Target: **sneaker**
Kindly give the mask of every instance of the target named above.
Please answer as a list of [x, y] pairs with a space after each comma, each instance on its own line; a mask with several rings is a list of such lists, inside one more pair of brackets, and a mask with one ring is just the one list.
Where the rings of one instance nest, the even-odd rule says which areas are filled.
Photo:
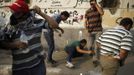
[[70, 68], [74, 68], [74, 65], [72, 63], [68, 62], [67, 61], [66, 67]]
[[47, 60], [47, 63], [52, 67], [56, 67], [57, 65], [57, 61], [53, 60]]

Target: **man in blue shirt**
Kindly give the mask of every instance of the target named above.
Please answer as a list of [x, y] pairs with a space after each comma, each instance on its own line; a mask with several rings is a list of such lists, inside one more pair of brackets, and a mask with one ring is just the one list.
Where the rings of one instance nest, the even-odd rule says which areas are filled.
[[[63, 35], [64, 31], [64, 30], [58, 26], [55, 28], [50, 27], [50, 24], [49, 26], [47, 22], [46, 22], [44, 30], [44, 35], [48, 45], [48, 52], [47, 61], [52, 64], [55, 64], [56, 62], [57, 61], [53, 60], [52, 55], [55, 48], [54, 41], [54, 31], [60, 30], [62, 33]], [[53, 17], [58, 24], [62, 21], [63, 21], [67, 20], [70, 15], [67, 11], [64, 11], [59, 14], [55, 14]]]

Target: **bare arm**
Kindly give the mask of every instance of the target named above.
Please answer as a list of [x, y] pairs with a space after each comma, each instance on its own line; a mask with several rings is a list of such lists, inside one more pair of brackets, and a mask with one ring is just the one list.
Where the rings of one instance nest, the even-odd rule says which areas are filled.
[[95, 6], [100, 14], [103, 15], [104, 15], [104, 11], [103, 11], [102, 7], [100, 7], [95, 1], [94, 5], [95, 3]]
[[0, 41], [1, 43], [0, 44], [0, 48], [5, 49], [10, 49], [19, 48], [23, 48], [27, 47], [27, 44], [20, 41], [6, 42], [8, 41]]
[[128, 51], [123, 49], [121, 49], [119, 55], [120, 59], [119, 57], [119, 60], [124, 60], [128, 55]]
[[94, 51], [92, 50], [83, 50], [79, 48], [81, 47], [77, 46], [76, 49], [79, 53], [82, 53], [87, 54], [85, 53], [90, 54], [94, 53]]
[[[61, 36], [64, 33], [64, 30], [62, 28], [59, 27], [53, 30], [58, 33], [59, 36], [61, 37]], [[58, 31], [59, 29], [60, 31]], [[61, 32], [60, 32], [61, 31]]]
[[61, 27], [60, 27], [56, 28], [62, 32], [63, 35], [64, 31]]
[[47, 21], [51, 28], [57, 28], [58, 27], [58, 23], [51, 17], [43, 13], [39, 7], [38, 6], [34, 6], [33, 8], [36, 12], [38, 14], [42, 17]]
[[86, 17], [85, 20], [84, 25], [87, 30], [88, 21]]

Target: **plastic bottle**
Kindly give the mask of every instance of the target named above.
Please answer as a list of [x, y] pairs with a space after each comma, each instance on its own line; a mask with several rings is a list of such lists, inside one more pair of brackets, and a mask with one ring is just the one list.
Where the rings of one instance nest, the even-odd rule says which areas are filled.
[[[21, 31], [20, 41], [25, 43], [28, 44], [28, 39], [29, 39], [27, 35], [26, 37], [26, 33], [25, 35], [24, 31]], [[24, 49], [20, 48], [21, 51], [22, 49], [22, 53], [27, 53], [31, 50], [28, 48], [22, 48]]]
[[28, 44], [28, 38], [24, 32], [25, 31], [21, 31], [20, 41]]
[[79, 40], [83, 39], [82, 38], [82, 31], [80, 29], [79, 34]]

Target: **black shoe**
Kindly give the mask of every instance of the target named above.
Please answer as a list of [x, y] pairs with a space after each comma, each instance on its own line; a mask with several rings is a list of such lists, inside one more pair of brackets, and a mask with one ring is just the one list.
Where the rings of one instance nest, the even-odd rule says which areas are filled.
[[47, 60], [48, 63], [55, 64], [58, 62], [54, 60]]
[[93, 62], [92, 60], [94, 67], [96, 67], [101, 63], [99, 61], [95, 60]]
[[47, 60], [47, 63], [52, 67], [56, 67], [58, 65], [56, 61], [54, 60]]

